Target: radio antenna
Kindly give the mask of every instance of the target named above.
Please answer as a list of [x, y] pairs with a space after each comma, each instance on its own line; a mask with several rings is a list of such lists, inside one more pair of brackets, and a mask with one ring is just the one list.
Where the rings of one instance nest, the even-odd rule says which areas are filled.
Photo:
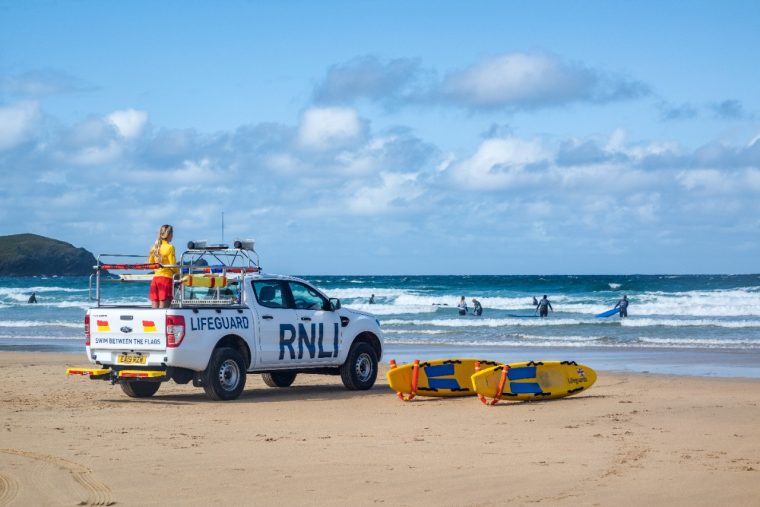
[[221, 237], [221, 241], [222, 245], [224, 242], [224, 211], [222, 211], [221, 214], [221, 220], [222, 218], [221, 225], [221, 233], [222, 231]]

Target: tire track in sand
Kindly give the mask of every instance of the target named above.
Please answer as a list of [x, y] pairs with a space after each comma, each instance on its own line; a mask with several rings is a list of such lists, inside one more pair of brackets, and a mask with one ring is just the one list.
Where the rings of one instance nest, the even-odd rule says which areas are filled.
[[16, 496], [18, 492], [18, 484], [13, 478], [0, 473], [0, 507], [10, 504]]
[[[109, 487], [92, 477], [92, 471], [88, 468], [82, 465], [60, 457], [39, 453], [10, 448], [1, 448], [0, 452], [40, 461], [54, 466], [70, 474], [73, 479], [81, 486], [87, 496], [86, 500], [82, 501], [83, 505], [107, 506], [115, 504]], [[0, 485], [0, 505], [5, 497], [2, 493], [2, 485]], [[18, 489], [17, 484], [12, 492], [14, 497], [17, 495]], [[16, 482], [6, 476], [5, 479], [9, 479], [15, 485]], [[0, 474], [0, 482], [3, 478]]]

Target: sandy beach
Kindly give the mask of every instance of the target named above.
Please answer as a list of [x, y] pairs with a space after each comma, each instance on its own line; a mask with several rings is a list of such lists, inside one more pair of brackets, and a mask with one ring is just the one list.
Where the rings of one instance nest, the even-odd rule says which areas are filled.
[[65, 375], [65, 367], [86, 364], [81, 355], [0, 352], [0, 505], [205, 505], [216, 503], [239, 505], [493, 505], [505, 503], [559, 505], [758, 505], [760, 490], [760, 380], [601, 373], [595, 387], [579, 396], [548, 402], [508, 403], [485, 408], [476, 398], [441, 399], [419, 398], [404, 404], [388, 389], [383, 374], [370, 392], [346, 392], [337, 377], [300, 376], [290, 389], [267, 388], [258, 375], [251, 375], [242, 398], [226, 403], [208, 401], [202, 390], [167, 382], [152, 399], [128, 399], [116, 385]]

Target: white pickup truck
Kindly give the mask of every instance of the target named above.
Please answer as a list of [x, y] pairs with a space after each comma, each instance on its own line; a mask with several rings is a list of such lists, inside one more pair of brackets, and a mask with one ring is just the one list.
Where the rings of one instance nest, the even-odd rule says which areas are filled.
[[[237, 248], [191, 244], [178, 265], [181, 271], [175, 278], [175, 299], [170, 308], [158, 309], [142, 306], [103, 305], [100, 300], [101, 285], [106, 284], [105, 270], [151, 269], [156, 265], [103, 263], [100, 256], [90, 284], [92, 294], [94, 279], [97, 305], [88, 310], [84, 319], [86, 354], [95, 367], [68, 369], [68, 373], [118, 383], [129, 397], [148, 397], [156, 393], [162, 382], [171, 380], [200, 387], [214, 400], [235, 400], [245, 387], [247, 373], [261, 373], [266, 384], [273, 387], [289, 387], [299, 373], [340, 374], [346, 389], [365, 390], [373, 386], [383, 349], [383, 336], [377, 319], [372, 315], [342, 307], [339, 300], [329, 298], [311, 284], [299, 278], [261, 273], [251, 242], [249, 250], [238, 241]], [[122, 275], [121, 280], [138, 277], [133, 275]]]

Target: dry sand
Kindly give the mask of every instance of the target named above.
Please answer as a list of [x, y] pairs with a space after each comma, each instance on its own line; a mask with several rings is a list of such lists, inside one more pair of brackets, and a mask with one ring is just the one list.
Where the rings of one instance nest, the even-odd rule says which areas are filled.
[[245, 394], [235, 402], [213, 402], [191, 385], [164, 384], [154, 398], [132, 400], [110, 383], [65, 375], [65, 366], [85, 366], [82, 355], [0, 352], [0, 505], [246, 505], [495, 505], [499, 504], [592, 505], [760, 505], [760, 381], [600, 373], [598, 383], [588, 392], [562, 400], [528, 403], [503, 402], [493, 407], [482, 406], [476, 398], [439, 399], [419, 398], [404, 404], [388, 389], [382, 374], [375, 388], [367, 392], [344, 391], [338, 377], [299, 376], [292, 388], [267, 388], [256, 374], [249, 377]]

